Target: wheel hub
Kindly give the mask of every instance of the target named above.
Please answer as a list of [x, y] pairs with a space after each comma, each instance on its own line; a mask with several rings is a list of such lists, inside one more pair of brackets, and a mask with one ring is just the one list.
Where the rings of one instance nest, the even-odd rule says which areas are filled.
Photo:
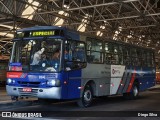
[[86, 101], [90, 101], [91, 99], [91, 91], [87, 90], [86, 92], [85, 90], [84, 97], [85, 102]]
[[138, 95], [138, 91], [137, 87], [134, 87], [133, 92], [134, 96], [136, 97]]

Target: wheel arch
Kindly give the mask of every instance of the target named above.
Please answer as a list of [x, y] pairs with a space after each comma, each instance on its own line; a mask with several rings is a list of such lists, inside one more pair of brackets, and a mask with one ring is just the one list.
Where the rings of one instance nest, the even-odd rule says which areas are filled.
[[93, 93], [93, 96], [95, 96], [96, 92], [96, 85], [94, 81], [95, 80], [89, 80], [89, 82], [88, 80], [84, 86], [84, 88], [88, 85], [90, 85]]

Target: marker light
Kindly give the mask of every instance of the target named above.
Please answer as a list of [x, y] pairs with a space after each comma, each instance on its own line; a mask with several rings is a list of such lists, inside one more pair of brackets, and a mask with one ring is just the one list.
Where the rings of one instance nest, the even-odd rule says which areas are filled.
[[15, 84], [15, 80], [12, 80], [12, 83]]

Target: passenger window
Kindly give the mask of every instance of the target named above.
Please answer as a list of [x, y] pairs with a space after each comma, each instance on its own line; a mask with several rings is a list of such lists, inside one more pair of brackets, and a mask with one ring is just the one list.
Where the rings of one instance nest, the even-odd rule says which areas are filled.
[[130, 49], [131, 61], [131, 62], [133, 66], [137, 66], [138, 61], [137, 50], [137, 49], [133, 47], [133, 48]]
[[142, 52], [142, 66], [147, 66], [147, 54], [145, 50], [143, 51]]
[[130, 53], [129, 48], [125, 47], [123, 47], [123, 52], [124, 64], [126, 65], [130, 65]]
[[92, 40], [87, 40], [87, 59], [89, 63], [103, 63], [103, 55], [102, 42], [96, 41], [98, 40], [90, 39]]
[[153, 53], [149, 52], [147, 52], [147, 66], [150, 67], [154, 67], [154, 64]]
[[136, 53], [137, 51], [137, 66], [142, 66], [142, 53], [140, 49], [137, 49]]
[[119, 52], [118, 45], [117, 44], [113, 44], [113, 53], [112, 64], [119, 64], [119, 57], [118, 50]]
[[123, 59], [123, 48], [122, 50], [123, 46], [121, 44], [119, 47], [119, 64], [122, 64], [120, 65], [124, 64]]
[[121, 56], [122, 52], [122, 48], [120, 53], [120, 50], [118, 44], [112, 43], [110, 43], [106, 42], [105, 45], [105, 63], [108, 64], [122, 64], [122, 58]]
[[104, 58], [105, 63], [110, 64], [111, 64], [111, 56], [112, 58], [111, 52], [111, 48], [109, 47], [109, 43], [107, 41], [105, 44], [105, 60]]

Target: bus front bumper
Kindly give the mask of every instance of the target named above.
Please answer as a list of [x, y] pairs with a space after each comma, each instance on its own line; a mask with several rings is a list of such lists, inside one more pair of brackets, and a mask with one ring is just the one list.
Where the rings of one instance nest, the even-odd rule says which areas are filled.
[[24, 88], [26, 87], [21, 88], [23, 87], [18, 87], [6, 85], [6, 90], [8, 95], [13, 96], [19, 96], [34, 97], [42, 98], [51, 99], [61, 99], [61, 87], [43, 88], [32, 88], [30, 92], [24, 92], [23, 89]]

